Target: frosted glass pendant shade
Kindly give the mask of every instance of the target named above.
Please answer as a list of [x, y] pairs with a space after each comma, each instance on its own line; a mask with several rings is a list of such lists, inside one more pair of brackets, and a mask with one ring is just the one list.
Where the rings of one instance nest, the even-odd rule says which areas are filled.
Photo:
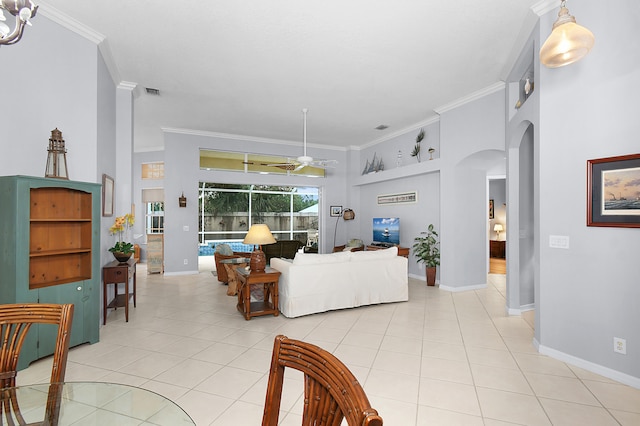
[[587, 29], [577, 24], [575, 19], [564, 5], [563, 1], [551, 34], [544, 43], [540, 51], [540, 61], [546, 66], [550, 68], [555, 68], [571, 64], [579, 60], [588, 54], [594, 44], [595, 39], [593, 34]]

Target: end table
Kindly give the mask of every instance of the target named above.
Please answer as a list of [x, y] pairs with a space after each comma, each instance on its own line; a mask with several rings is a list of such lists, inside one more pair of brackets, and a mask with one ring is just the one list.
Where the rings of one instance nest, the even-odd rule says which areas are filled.
[[[267, 267], [264, 271], [260, 272], [248, 270], [244, 268], [239, 268], [235, 269], [236, 275], [239, 281], [237, 310], [243, 314], [246, 320], [250, 320], [254, 316], [268, 315], [272, 314], [275, 316], [279, 316], [278, 303], [278, 284], [280, 272], [272, 268]], [[263, 285], [263, 301], [251, 302], [251, 287], [254, 285]]]

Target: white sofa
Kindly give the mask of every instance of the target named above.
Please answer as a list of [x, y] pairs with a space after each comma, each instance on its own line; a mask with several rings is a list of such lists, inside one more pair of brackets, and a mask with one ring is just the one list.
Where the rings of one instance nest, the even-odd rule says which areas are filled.
[[374, 251], [342, 252], [327, 254], [296, 253], [294, 260], [288, 259], [272, 258], [269, 266], [281, 272], [279, 283], [279, 310], [285, 316], [291, 318], [315, 313], [374, 304], [408, 301], [408, 260], [404, 257], [397, 256], [397, 247]]

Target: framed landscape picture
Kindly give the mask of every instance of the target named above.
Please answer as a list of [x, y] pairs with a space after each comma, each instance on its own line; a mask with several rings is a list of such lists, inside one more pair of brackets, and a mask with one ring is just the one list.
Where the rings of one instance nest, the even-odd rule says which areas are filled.
[[587, 226], [616, 227], [640, 227], [640, 154], [595, 159], [587, 161]]

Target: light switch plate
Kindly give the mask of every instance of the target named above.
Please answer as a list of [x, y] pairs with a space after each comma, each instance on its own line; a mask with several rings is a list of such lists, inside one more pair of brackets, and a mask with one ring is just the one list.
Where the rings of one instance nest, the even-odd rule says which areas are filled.
[[551, 235], [549, 237], [549, 247], [554, 248], [570, 249], [569, 248], [569, 237], [567, 236]]

